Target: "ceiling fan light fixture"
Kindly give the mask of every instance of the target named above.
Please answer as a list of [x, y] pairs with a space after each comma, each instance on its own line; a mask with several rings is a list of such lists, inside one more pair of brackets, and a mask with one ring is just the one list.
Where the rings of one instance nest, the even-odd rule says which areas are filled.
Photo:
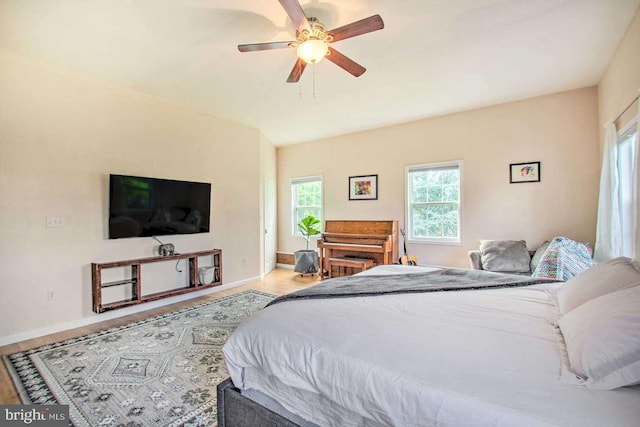
[[300, 4], [299, 0], [280, 0], [280, 3], [296, 28], [296, 39], [292, 41], [258, 43], [238, 45], [238, 51], [247, 52], [287, 48], [296, 48], [298, 57], [287, 79], [287, 83], [297, 83], [301, 76], [307, 64], [315, 64], [327, 56], [330, 61], [355, 77], [359, 77], [366, 71], [364, 67], [329, 46], [334, 42], [343, 40], [376, 31], [384, 28], [384, 23], [380, 15], [374, 15], [328, 31], [322, 23], [315, 17], [307, 17]]
[[297, 49], [297, 56], [304, 61], [309, 64], [314, 64], [320, 61], [327, 55], [328, 51], [328, 44], [323, 40], [313, 39], [309, 39], [300, 44]]

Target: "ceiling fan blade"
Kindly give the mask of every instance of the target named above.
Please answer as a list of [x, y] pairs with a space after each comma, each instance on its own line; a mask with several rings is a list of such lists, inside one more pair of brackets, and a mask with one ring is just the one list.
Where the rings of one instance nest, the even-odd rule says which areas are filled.
[[298, 58], [289, 76], [288, 75], [287, 83], [294, 83], [298, 82], [306, 66], [306, 62], [299, 58]]
[[306, 16], [302, 8], [297, 0], [278, 0], [284, 9], [295, 25], [297, 30], [300, 31], [304, 29], [310, 30], [310, 26]]
[[361, 76], [367, 69], [345, 56], [329, 46], [329, 53], [325, 58], [329, 60], [354, 76], [357, 77]]
[[284, 42], [272, 42], [252, 44], [246, 44], [238, 45], [238, 50], [241, 52], [247, 52], [267, 50], [277, 49], [290, 47], [293, 41], [288, 41]]
[[326, 32], [334, 37], [333, 38], [332, 42], [334, 42], [360, 35], [379, 30], [384, 28], [384, 23], [380, 15], [373, 15], [373, 16], [366, 18]]

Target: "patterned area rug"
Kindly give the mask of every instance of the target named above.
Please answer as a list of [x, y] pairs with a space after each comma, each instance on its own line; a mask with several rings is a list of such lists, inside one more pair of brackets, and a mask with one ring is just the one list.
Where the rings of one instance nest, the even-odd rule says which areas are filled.
[[3, 357], [24, 403], [43, 404], [69, 404], [70, 416], [74, 426], [216, 426], [216, 385], [228, 376], [221, 349], [227, 338], [239, 323], [273, 299], [272, 295], [256, 291], [248, 291], [133, 323]]

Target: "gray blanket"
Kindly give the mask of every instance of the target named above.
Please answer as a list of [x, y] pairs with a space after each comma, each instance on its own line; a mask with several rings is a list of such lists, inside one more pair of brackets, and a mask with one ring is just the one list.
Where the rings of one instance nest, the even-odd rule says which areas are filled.
[[453, 269], [445, 269], [432, 272], [384, 275], [357, 275], [330, 279], [308, 288], [285, 295], [279, 297], [270, 302], [267, 306], [286, 301], [305, 299], [370, 296], [389, 294], [434, 292], [483, 289], [526, 286], [543, 283], [557, 282], [557, 279], [534, 278], [527, 276], [502, 274], [479, 270]]

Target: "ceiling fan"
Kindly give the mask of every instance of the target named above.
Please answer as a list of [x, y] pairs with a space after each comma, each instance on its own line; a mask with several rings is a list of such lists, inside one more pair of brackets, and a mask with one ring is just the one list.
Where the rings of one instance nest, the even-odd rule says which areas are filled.
[[307, 18], [298, 0], [278, 0], [296, 26], [296, 41], [262, 43], [237, 45], [240, 52], [249, 52], [293, 47], [297, 48], [298, 58], [287, 80], [288, 84], [298, 82], [307, 64], [317, 63], [325, 57], [357, 78], [366, 71], [364, 67], [335, 50], [329, 44], [342, 40], [375, 31], [384, 28], [384, 22], [378, 14], [331, 30], [326, 30], [323, 24], [313, 17]]

